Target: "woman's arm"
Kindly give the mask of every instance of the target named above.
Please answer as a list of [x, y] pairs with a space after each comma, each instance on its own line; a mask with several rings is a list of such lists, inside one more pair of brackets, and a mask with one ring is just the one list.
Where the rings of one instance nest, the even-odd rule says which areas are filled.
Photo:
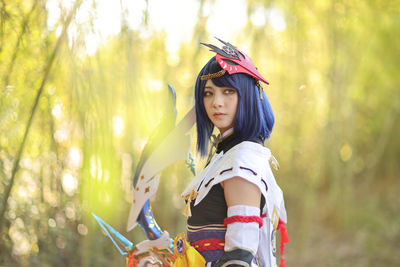
[[224, 189], [224, 194], [226, 202], [228, 207], [238, 205], [242, 205], [253, 206], [258, 208], [260, 207], [261, 193], [260, 189], [254, 184], [240, 177], [233, 177], [233, 178], [223, 181], [221, 184]]
[[223, 257], [212, 264], [212, 267], [229, 266], [229, 267], [244, 266], [251, 266], [251, 263], [257, 251], [259, 240], [259, 228], [262, 224], [262, 220], [260, 216], [260, 209], [261, 191], [257, 186], [250, 182], [239, 177], [234, 177], [221, 183], [221, 184], [224, 189], [224, 194], [228, 209], [227, 217], [224, 222], [227, 227], [225, 238], [225, 253]]

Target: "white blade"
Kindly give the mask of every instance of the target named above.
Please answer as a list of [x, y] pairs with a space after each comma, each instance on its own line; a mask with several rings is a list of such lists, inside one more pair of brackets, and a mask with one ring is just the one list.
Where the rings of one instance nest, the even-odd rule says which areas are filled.
[[145, 202], [153, 196], [156, 192], [158, 187], [159, 179], [157, 178], [151, 179], [156, 175], [162, 171], [166, 167], [179, 160], [184, 160], [187, 158], [191, 144], [191, 139], [190, 135], [186, 134], [192, 127], [195, 121], [195, 110], [193, 107], [177, 126], [161, 143], [153, 152], [143, 166], [136, 186], [133, 190], [133, 204], [132, 204], [128, 220], [127, 231], [129, 231], [135, 227], [137, 223], [136, 220]]

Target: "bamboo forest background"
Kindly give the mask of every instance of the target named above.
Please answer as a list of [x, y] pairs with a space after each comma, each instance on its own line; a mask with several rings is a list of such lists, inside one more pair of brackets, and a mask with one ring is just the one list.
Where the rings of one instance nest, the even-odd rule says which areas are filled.
[[[167, 46], [172, 33], [152, 27], [150, 5], [156, 6], [163, 1], [112, 1], [120, 10], [120, 29], [100, 42], [92, 53], [87, 52], [88, 40], [94, 33], [95, 19], [104, 15], [95, 1], [0, 0], [0, 266], [124, 266], [125, 262], [91, 216], [93, 211], [135, 243], [146, 239], [140, 228], [126, 234], [126, 223], [132, 197], [131, 186], [133, 173], [144, 144], [164, 114], [168, 82], [176, 88], [178, 122], [193, 105], [193, 85], [198, 72], [212, 54], [198, 42], [218, 43], [209, 30], [225, 24], [226, 29], [217, 36], [238, 46], [248, 53], [271, 85], [264, 87], [277, 117], [272, 137], [266, 142], [282, 167], [274, 174], [285, 194], [290, 242], [286, 247], [286, 266], [400, 266], [400, 232], [400, 138], [400, 36], [400, 2], [371, 0], [337, 1], [318, 0], [300, 1], [287, 0], [195, 1], [195, 11], [170, 4], [164, 14], [168, 19], [190, 12], [195, 20], [189, 36], [172, 52]], [[192, 176], [184, 162], [178, 162], [163, 171], [158, 192], [151, 202], [159, 225], [173, 236], [185, 230], [184, 202], [179, 195]], [[128, 2], [145, 4], [136, 28], [129, 25]], [[238, 3], [243, 4], [245, 17], [240, 29], [229, 28], [239, 17], [228, 9]], [[276, 28], [267, 16], [272, 11], [281, 13], [281, 28]], [[217, 5], [226, 6], [227, 11], [218, 14], [220, 21], [212, 20], [210, 15]], [[51, 26], [48, 21], [51, 15], [50, 1], [58, 16]], [[86, 19], [78, 18], [84, 7], [90, 12]], [[192, 151], [200, 168], [201, 162], [193, 147]], [[191, 132], [194, 144], [197, 137], [193, 128]]]

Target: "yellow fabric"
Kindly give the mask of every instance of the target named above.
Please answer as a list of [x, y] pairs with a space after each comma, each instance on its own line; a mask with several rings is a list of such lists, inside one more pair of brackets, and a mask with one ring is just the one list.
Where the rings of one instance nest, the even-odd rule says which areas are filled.
[[[175, 255], [175, 262], [173, 266], [174, 267], [204, 267], [206, 262], [205, 260], [199, 252], [187, 242], [183, 233], [180, 233], [175, 239], [175, 249], [174, 247]], [[179, 240], [180, 238], [183, 242], [183, 250], [180, 254], [177, 250], [177, 240]]]

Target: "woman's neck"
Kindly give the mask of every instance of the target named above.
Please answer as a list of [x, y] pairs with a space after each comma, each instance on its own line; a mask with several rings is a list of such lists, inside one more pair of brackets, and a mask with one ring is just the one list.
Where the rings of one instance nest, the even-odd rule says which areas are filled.
[[222, 140], [233, 134], [234, 127], [233, 129], [233, 127], [223, 132], [220, 132], [221, 136], [221, 138]]

